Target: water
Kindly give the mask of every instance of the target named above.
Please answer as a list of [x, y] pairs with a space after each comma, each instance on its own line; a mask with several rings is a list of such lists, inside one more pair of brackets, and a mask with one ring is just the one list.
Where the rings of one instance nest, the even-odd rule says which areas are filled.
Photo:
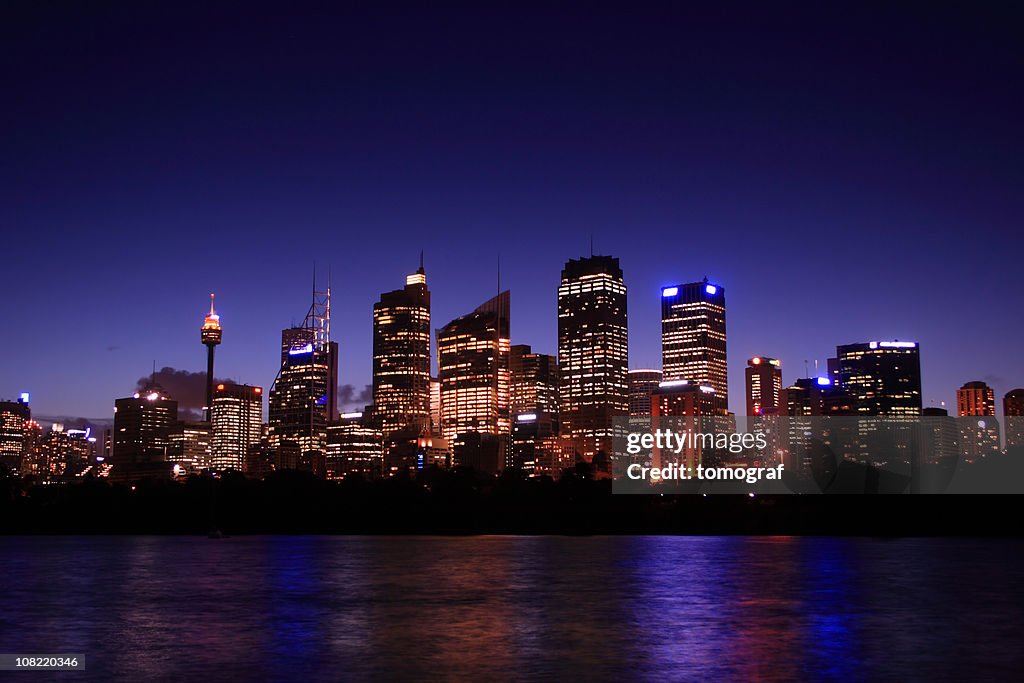
[[[79, 652], [87, 656], [87, 672], [49, 674], [52, 680], [406, 680], [585, 679], [706, 680], [1011, 679], [1024, 668], [1024, 544], [1016, 540], [915, 539], [901, 540], [717, 537], [241, 537], [218, 540], [187, 537], [0, 537], [0, 652]], [[17, 680], [45, 680], [45, 674], [17, 674]]]

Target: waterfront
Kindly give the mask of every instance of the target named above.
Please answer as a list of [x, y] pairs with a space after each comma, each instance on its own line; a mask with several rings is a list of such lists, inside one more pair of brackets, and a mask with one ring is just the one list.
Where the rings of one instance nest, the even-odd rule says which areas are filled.
[[664, 680], [723, 679], [1007, 679], [1024, 666], [1019, 635], [1024, 624], [1024, 544], [1015, 539], [852, 539], [777, 537], [676, 537], [672, 536], [520, 537], [245, 536], [213, 540], [195, 536], [0, 537], [0, 557], [8, 587], [0, 600], [0, 652], [73, 652], [86, 654], [87, 672], [50, 674], [62, 680], [203, 680], [524, 679], [580, 678]]

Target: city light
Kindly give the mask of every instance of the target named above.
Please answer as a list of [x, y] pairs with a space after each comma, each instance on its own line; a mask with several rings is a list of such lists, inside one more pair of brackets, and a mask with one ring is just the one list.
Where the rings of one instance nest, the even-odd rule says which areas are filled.
[[828, 377], [816, 377], [817, 384], [820, 386], [831, 386], [831, 381]]
[[678, 295], [678, 287], [669, 287], [662, 290], [662, 297], [672, 297]]
[[710, 295], [715, 295], [717, 292], [717, 287], [714, 285], [709, 284], [705, 286], [705, 292]]

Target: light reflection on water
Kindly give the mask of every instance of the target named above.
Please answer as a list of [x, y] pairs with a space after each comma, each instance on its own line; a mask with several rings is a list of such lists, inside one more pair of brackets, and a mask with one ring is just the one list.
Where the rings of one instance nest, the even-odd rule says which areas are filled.
[[79, 652], [87, 654], [87, 674], [54, 674], [53, 679], [135, 680], [200, 678], [208, 680], [481, 679], [709, 679], [808, 680], [1013, 678], [1024, 662], [1019, 643], [1024, 621], [1024, 545], [1017, 540], [698, 537], [282, 537], [225, 538], [154, 537], [0, 538], [0, 558], [5, 588], [0, 599], [0, 652]]

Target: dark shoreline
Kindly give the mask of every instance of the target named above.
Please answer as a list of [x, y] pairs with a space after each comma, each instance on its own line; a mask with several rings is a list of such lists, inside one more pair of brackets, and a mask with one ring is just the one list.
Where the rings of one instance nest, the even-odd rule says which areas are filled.
[[1020, 528], [1001, 522], [1016, 519], [1024, 498], [1018, 495], [683, 495], [614, 495], [610, 481], [571, 476], [560, 479], [481, 478], [470, 472], [448, 472], [379, 481], [326, 482], [303, 472], [282, 472], [260, 481], [234, 475], [216, 479], [194, 477], [185, 482], [141, 481], [132, 486], [99, 480], [73, 484], [34, 486], [8, 478], [0, 491], [0, 534], [148, 534], [223, 535], [286, 534], [475, 535], [479, 534], [576, 536], [637, 534], [692, 535], [774, 535], [900, 537], [919, 536], [1020, 537]]

